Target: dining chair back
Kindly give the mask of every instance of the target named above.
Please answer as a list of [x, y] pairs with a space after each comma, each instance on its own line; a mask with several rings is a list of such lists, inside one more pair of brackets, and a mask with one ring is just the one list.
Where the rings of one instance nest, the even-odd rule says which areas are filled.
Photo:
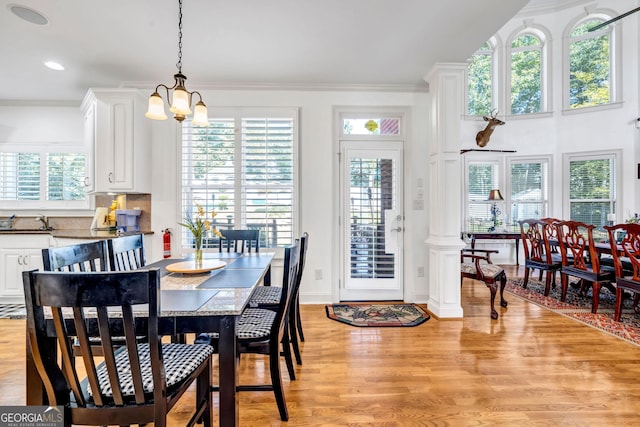
[[260, 230], [248, 230], [220, 230], [223, 237], [219, 239], [219, 252], [231, 252], [242, 253], [246, 252], [251, 253], [253, 252], [258, 253], [260, 244]]
[[[290, 338], [297, 364], [302, 365], [300, 341], [304, 341], [302, 330], [299, 300], [299, 292], [308, 244], [309, 235], [306, 231], [299, 240], [300, 249], [299, 262], [292, 299], [292, 303], [289, 309], [290, 313], [288, 317], [288, 329]], [[282, 287], [278, 286], [260, 286], [255, 289], [249, 302], [249, 307], [256, 308], [262, 308], [277, 311], [281, 299]], [[289, 371], [290, 379], [295, 380], [295, 371]]]
[[107, 271], [109, 267], [106, 242], [103, 240], [98, 240], [92, 242], [82, 243], [59, 247], [42, 249], [43, 266], [45, 271], [65, 271], [74, 272], [97, 271]]
[[[284, 357], [289, 373], [293, 372], [293, 362], [289, 334], [287, 329], [289, 312], [289, 308], [293, 302], [293, 295], [295, 289], [299, 262], [300, 246], [297, 240], [296, 243], [285, 248], [282, 289], [276, 310], [261, 308], [246, 308], [237, 323], [236, 330], [237, 350], [239, 357], [244, 353], [268, 355], [269, 361], [271, 384], [247, 385], [241, 385], [237, 386], [237, 391], [273, 391], [282, 421], [287, 421], [289, 417], [285, 399], [280, 364], [281, 350]], [[199, 334], [195, 342], [210, 342], [217, 353], [219, 346], [219, 334], [215, 333]]]
[[565, 301], [568, 288], [569, 276], [577, 278], [581, 281], [581, 289], [584, 293], [587, 285], [592, 284], [592, 313], [596, 313], [598, 308], [600, 291], [602, 286], [608, 287], [615, 295], [615, 290], [612, 284], [615, 280], [615, 273], [613, 269], [605, 266], [601, 266], [598, 252], [596, 248], [593, 233], [595, 225], [577, 221], [561, 221], [555, 223], [560, 251], [562, 257], [561, 280], [562, 287], [561, 294], [561, 301]]
[[555, 280], [556, 272], [560, 270], [562, 266], [560, 259], [554, 261], [552, 254], [548, 236], [549, 235], [548, 228], [553, 227], [546, 222], [536, 219], [526, 219], [519, 221], [521, 236], [525, 258], [525, 268], [524, 273], [523, 288], [527, 288], [530, 273], [534, 270], [540, 270], [540, 280], [544, 271], [546, 273], [545, 290], [543, 295], [548, 296], [552, 285], [555, 287]]
[[[166, 415], [192, 383], [196, 383], [196, 411], [189, 425], [203, 420], [205, 426], [211, 426], [210, 380], [212, 347], [204, 345], [163, 344], [158, 334], [160, 274], [158, 268], [144, 271], [126, 272], [47, 272], [27, 271], [23, 273], [29, 350], [47, 394], [48, 405], [64, 407], [65, 425], [123, 425], [153, 423], [157, 426], [167, 426]], [[84, 364], [73, 363], [73, 353], [69, 343], [70, 336], [77, 336]], [[100, 336], [103, 356], [96, 360], [90, 336]], [[126, 345], [115, 349], [110, 340], [113, 334], [123, 334], [126, 338]], [[147, 303], [148, 311], [142, 319], [135, 315], [133, 306]], [[147, 337], [148, 343], [140, 344], [135, 337], [143, 332]], [[48, 333], [55, 329], [55, 345]], [[61, 351], [57, 357], [56, 345]]]
[[640, 313], [638, 306], [638, 302], [640, 302], [640, 224], [632, 223], [626, 223], [609, 226], [604, 226], [608, 233], [612, 257], [615, 270], [616, 280], [616, 306], [614, 316], [614, 321], [620, 321], [622, 313], [623, 302], [626, 296], [625, 291], [634, 295], [633, 307], [636, 313]]
[[110, 268], [111, 271], [129, 271], [138, 269], [146, 265], [144, 249], [144, 239], [142, 234], [123, 236], [107, 240], [107, 245]]

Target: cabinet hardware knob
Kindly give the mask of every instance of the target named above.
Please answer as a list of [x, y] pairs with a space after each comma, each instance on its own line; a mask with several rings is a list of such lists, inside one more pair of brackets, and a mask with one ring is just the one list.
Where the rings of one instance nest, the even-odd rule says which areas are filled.
[[108, 179], [109, 183], [113, 183], [113, 174], [111, 171], [108, 175]]
[[89, 186], [89, 177], [85, 177], [84, 180], [84, 186], [87, 187]]

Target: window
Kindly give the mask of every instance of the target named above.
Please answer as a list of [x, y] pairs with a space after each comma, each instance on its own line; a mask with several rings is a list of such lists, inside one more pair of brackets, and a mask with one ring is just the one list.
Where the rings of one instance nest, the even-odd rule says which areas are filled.
[[491, 210], [492, 202], [487, 199], [491, 190], [499, 188], [499, 174], [500, 170], [497, 162], [469, 162], [467, 169], [468, 174], [466, 179], [467, 185], [466, 221], [467, 227], [467, 231], [486, 231], [492, 225], [491, 220]]
[[612, 72], [612, 25], [592, 32], [587, 31], [604, 20], [598, 18], [580, 22], [571, 30], [569, 46], [569, 98], [568, 107], [574, 109], [610, 103], [614, 100], [612, 85], [615, 76]]
[[493, 71], [494, 51], [489, 41], [482, 45], [482, 46], [471, 58], [468, 68], [467, 107], [467, 114], [480, 116], [489, 114], [493, 107], [492, 99], [493, 93]]
[[0, 152], [0, 198], [3, 202], [3, 206], [11, 208], [42, 208], [42, 201], [47, 201], [46, 207], [87, 207], [86, 198], [84, 189], [85, 167], [85, 154], [80, 153]]
[[523, 33], [511, 42], [511, 114], [522, 114], [537, 113], [543, 111], [542, 65], [542, 43], [539, 37], [530, 33]]
[[501, 229], [513, 230], [518, 231], [518, 221], [527, 218], [540, 218], [548, 216], [550, 195], [549, 190], [549, 171], [550, 157], [534, 158], [511, 157], [489, 160], [467, 160], [465, 168], [467, 172], [464, 207], [465, 211], [465, 231], [486, 232], [493, 226], [491, 209], [494, 203], [488, 200], [489, 192], [494, 189], [499, 189], [504, 199], [495, 203], [498, 210], [497, 217]]
[[[219, 112], [209, 120], [210, 126], [206, 128], [192, 126], [187, 120], [183, 123], [182, 146], [182, 192], [181, 217], [195, 214], [198, 204], [207, 212], [216, 211], [213, 224], [220, 229], [261, 229], [261, 247], [280, 247], [293, 243], [296, 228], [297, 110], [289, 109], [280, 109], [259, 112], [238, 110], [229, 113]], [[183, 229], [182, 240], [183, 249], [193, 248], [192, 235]], [[217, 247], [217, 240], [210, 235], [205, 240], [203, 248]]]
[[510, 159], [510, 186], [511, 188], [509, 196], [510, 206], [509, 218], [504, 217], [506, 221], [516, 225], [519, 220], [530, 218], [543, 218], [548, 216], [549, 208], [549, 198], [548, 177], [549, 159], [534, 159], [530, 160]]
[[619, 174], [617, 170], [618, 160], [618, 153], [596, 153], [585, 155], [566, 155], [565, 160], [565, 170], [568, 177], [568, 205], [570, 219], [583, 222], [601, 227], [606, 224], [607, 214], [616, 212], [617, 194], [618, 189], [617, 180]]

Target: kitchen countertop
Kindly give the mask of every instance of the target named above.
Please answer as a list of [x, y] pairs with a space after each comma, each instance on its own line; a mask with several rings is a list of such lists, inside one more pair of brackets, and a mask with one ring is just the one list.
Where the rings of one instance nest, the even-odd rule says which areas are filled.
[[76, 229], [56, 229], [50, 230], [28, 229], [4, 229], [0, 231], [0, 235], [33, 234], [48, 234], [55, 238], [86, 239], [107, 239], [127, 235], [143, 234], [147, 235], [154, 234], [154, 232], [150, 230], [144, 230], [132, 232], [126, 232], [121, 234], [117, 234], [116, 231], [102, 230]]

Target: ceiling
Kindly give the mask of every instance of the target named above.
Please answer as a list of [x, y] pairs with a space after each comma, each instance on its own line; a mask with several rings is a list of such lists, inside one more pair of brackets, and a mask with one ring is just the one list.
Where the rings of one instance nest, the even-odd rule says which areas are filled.
[[[269, 0], [183, 0], [183, 73], [188, 77], [187, 88], [191, 90], [226, 87], [322, 88], [349, 87], [382, 87], [416, 91], [426, 87], [423, 77], [436, 62], [462, 62], [526, 4], [528, 0]], [[132, 87], [151, 88], [160, 83], [172, 85], [178, 58], [178, 0], [0, 0], [0, 82], [0, 103], [79, 102], [89, 87]], [[38, 11], [49, 21], [43, 26], [20, 20], [9, 8], [17, 4]], [[577, 0], [533, 0], [528, 7], [573, 3]], [[42, 64], [50, 58], [65, 66], [65, 71], [52, 71]]]

